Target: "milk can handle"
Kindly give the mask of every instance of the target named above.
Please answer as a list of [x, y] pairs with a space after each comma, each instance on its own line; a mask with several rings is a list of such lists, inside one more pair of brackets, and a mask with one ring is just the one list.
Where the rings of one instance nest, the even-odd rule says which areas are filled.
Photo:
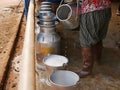
[[62, 4], [64, 0], [61, 0], [60, 4], [59, 5], [59, 6], [62, 5]]

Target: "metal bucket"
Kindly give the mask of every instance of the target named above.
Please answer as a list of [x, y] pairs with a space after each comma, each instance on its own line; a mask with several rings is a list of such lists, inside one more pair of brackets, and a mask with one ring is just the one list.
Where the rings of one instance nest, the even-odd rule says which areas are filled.
[[51, 89], [49, 90], [76, 90], [75, 87], [80, 79], [78, 75], [75, 73], [71, 71], [61, 70], [58, 70], [54, 71], [51, 75], [49, 79], [51, 84], [52, 84], [51, 87]]
[[64, 28], [69, 29], [77, 29], [75, 28], [79, 27], [79, 5], [78, 7], [77, 3], [70, 3], [68, 4], [64, 4], [60, 5], [57, 9], [56, 14], [57, 19], [61, 22]]
[[44, 58], [43, 62], [46, 67], [46, 73], [48, 78], [49, 78], [53, 71], [62, 69], [66, 69], [64, 68], [66, 67], [68, 62], [68, 58], [65, 58], [67, 57], [60, 55], [52, 54]]

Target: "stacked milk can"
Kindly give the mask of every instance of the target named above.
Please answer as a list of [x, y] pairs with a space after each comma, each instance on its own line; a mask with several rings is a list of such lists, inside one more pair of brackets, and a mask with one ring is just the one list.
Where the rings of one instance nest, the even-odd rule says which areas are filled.
[[[60, 53], [60, 41], [61, 39], [59, 35], [57, 34], [56, 29], [55, 27], [58, 22], [57, 23], [56, 17], [52, 10], [52, 4], [49, 2], [43, 1], [45, 2], [41, 2], [41, 4], [39, 12], [37, 16], [38, 20], [37, 24], [40, 26], [40, 31], [38, 35], [37, 36], [37, 42], [36, 53], [37, 65], [38, 73], [41, 74], [39, 80], [37, 81], [41, 82], [45, 82], [45, 83], [50, 86], [49, 90], [76, 90], [72, 88], [70, 87], [73, 86], [79, 81], [79, 79], [78, 75], [72, 72], [67, 70], [63, 70], [65, 66], [66, 66], [68, 62], [68, 58], [65, 57], [61, 55], [59, 55]], [[45, 70], [46, 72], [46, 73], [44, 72]], [[39, 71], [40, 69], [40, 73]]]
[[51, 2], [43, 1], [45, 2], [41, 2], [41, 3], [40, 9], [37, 16], [38, 21], [37, 23], [40, 27], [40, 31], [37, 37], [37, 48], [36, 46], [37, 50], [36, 49], [37, 57], [37, 64], [39, 65], [42, 59], [43, 61], [44, 57], [50, 54], [60, 54], [60, 40], [61, 40], [59, 35], [57, 34], [56, 30], [55, 26], [56, 28], [56, 24], [58, 24], [57, 19], [56, 21], [56, 17], [52, 10], [52, 4]]

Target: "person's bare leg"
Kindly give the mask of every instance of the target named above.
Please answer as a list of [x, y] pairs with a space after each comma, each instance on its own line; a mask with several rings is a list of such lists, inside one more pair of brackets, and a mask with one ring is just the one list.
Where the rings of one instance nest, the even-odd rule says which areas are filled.
[[83, 66], [81, 71], [77, 73], [80, 77], [85, 77], [91, 74], [92, 73], [93, 63], [93, 58], [92, 51], [92, 47], [85, 47], [87, 48], [82, 48], [82, 54], [83, 62]]
[[93, 57], [95, 61], [99, 64], [102, 64], [101, 59], [102, 54], [102, 50], [103, 46], [102, 45], [102, 41], [100, 41], [95, 45], [93, 47], [93, 54], [94, 56]]

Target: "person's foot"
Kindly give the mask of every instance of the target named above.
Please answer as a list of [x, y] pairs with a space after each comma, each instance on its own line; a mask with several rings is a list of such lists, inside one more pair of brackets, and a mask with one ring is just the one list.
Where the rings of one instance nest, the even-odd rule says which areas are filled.
[[80, 78], [84, 78], [91, 75], [93, 73], [86, 71], [77, 71], [76, 74], [78, 74]]
[[119, 16], [120, 16], [120, 11], [117, 10], [116, 15]]

